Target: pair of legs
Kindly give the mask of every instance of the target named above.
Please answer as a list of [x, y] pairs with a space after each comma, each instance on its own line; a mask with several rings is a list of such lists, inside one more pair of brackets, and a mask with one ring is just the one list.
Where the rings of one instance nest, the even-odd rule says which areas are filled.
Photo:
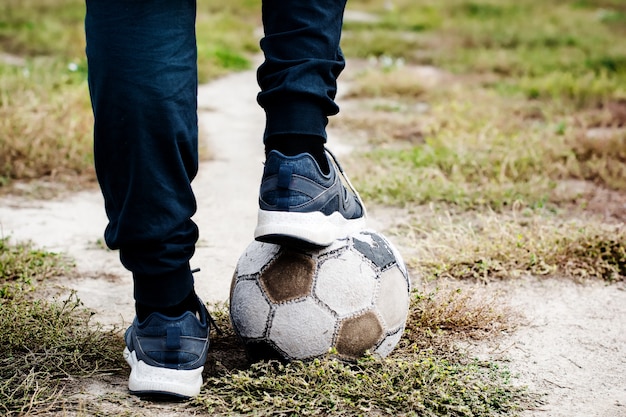
[[[94, 143], [96, 172], [104, 197], [109, 222], [104, 234], [109, 248], [119, 249], [121, 262], [132, 272], [138, 317], [137, 328], [155, 312], [162, 315], [152, 327], [161, 332], [150, 335], [157, 356], [177, 356], [166, 350], [181, 349], [180, 337], [196, 331], [183, 326], [174, 331], [168, 317], [180, 317], [184, 312], [201, 313], [200, 325], [205, 326], [204, 310], [195, 296], [190, 262], [198, 236], [198, 228], [191, 218], [196, 210], [196, 202], [190, 185], [198, 170], [196, 11], [196, 0], [86, 0], [87, 12], [85, 21], [90, 91], [95, 120]], [[299, 201], [318, 190], [304, 184], [297, 192], [289, 191], [293, 176], [318, 164], [324, 177], [333, 173], [323, 149], [328, 116], [339, 112], [335, 103], [336, 81], [345, 64], [339, 45], [345, 0], [262, 0], [262, 8], [265, 37], [260, 41], [266, 60], [258, 70], [259, 93], [258, 101], [266, 113], [266, 128], [263, 135], [269, 160], [260, 199], [264, 222], [257, 237], [269, 240], [280, 235], [269, 223], [283, 220], [282, 213], [298, 205], [297, 211], [321, 211], [325, 217], [343, 203], [355, 218], [362, 217], [360, 205], [347, 197], [321, 206], [301, 205]], [[181, 359], [175, 357], [168, 368], [180, 368]], [[290, 158], [301, 154], [309, 155], [306, 159]], [[289, 217], [286, 223], [298, 224]]]
[[[198, 229], [191, 219], [196, 210], [196, 203], [190, 184], [198, 170], [196, 101], [197, 87], [195, 18], [196, 5], [194, 0], [87, 0], [86, 32], [90, 90], [95, 118], [95, 161], [98, 178], [104, 196], [109, 223], [104, 234], [110, 248], [120, 249], [121, 261], [134, 275], [136, 301], [157, 306], [178, 304], [192, 290], [193, 282], [189, 264], [198, 235]], [[339, 47], [344, 0], [264, 0], [262, 5], [265, 36], [261, 43], [266, 60], [257, 73], [261, 91], [258, 98], [267, 115], [265, 139], [291, 142], [294, 147], [318, 146], [324, 141], [327, 117], [339, 111], [334, 102], [337, 77], [345, 65]], [[224, 140], [228, 140], [228, 132], [224, 132]]]

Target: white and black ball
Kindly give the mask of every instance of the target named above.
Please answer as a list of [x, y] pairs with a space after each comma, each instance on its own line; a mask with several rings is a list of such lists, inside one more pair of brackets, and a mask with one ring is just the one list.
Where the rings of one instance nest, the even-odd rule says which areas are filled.
[[243, 342], [250, 359], [307, 360], [332, 353], [343, 359], [356, 360], [367, 352], [384, 358], [395, 348], [403, 333], [409, 309], [410, 281], [407, 269], [399, 253], [385, 236], [374, 231], [365, 230], [336, 241], [326, 248], [300, 249], [253, 241], [239, 258], [231, 286], [230, 317], [235, 331]]

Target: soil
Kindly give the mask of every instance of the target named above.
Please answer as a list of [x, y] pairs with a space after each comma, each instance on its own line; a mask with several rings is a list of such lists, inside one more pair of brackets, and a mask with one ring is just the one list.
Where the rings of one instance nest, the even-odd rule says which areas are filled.
[[[489, 342], [480, 342], [470, 347], [477, 356], [500, 361], [512, 371], [513, 383], [527, 386], [542, 397], [542, 404], [522, 416], [557, 417], [613, 417], [626, 416], [626, 287], [622, 284], [589, 283], [580, 285], [568, 279], [539, 280], [528, 278], [480, 287], [477, 291], [497, 291], [502, 302], [521, 314], [524, 320], [517, 330]], [[199, 173], [193, 184], [198, 202], [198, 211], [194, 218], [200, 228], [200, 240], [191, 266], [202, 268], [195, 276], [197, 293], [207, 302], [227, 301], [231, 278], [239, 255], [252, 240], [256, 217], [258, 186], [262, 171], [263, 151], [260, 138], [264, 128], [264, 114], [256, 103], [257, 86], [254, 72], [248, 71], [228, 76], [199, 88], [199, 119], [203, 136], [213, 157], [201, 163]], [[101, 240], [106, 221], [101, 193], [97, 190], [86, 190], [49, 200], [39, 200], [24, 196], [4, 196], [0, 198], [0, 234], [16, 241], [32, 240], [38, 247], [67, 254], [75, 259], [79, 275], [61, 284], [75, 290], [85, 306], [96, 312], [94, 319], [108, 326], [123, 328], [133, 319], [132, 281], [129, 273], [120, 265], [117, 253], [106, 249]], [[121, 410], [140, 415], [185, 415], [190, 413], [183, 405], [167, 403], [148, 403], [127, 395], [125, 380], [112, 376], [89, 382], [83, 389], [83, 401], [109, 401], [111, 414]], [[398, 212], [375, 207], [370, 209], [370, 227], [383, 231], [397, 219]], [[350, 149], [339, 133], [331, 129], [329, 145], [339, 157]]]

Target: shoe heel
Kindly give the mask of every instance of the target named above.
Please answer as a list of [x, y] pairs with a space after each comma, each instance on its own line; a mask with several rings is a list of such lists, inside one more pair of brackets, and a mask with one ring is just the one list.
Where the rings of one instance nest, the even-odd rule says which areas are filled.
[[188, 398], [193, 397], [199, 394], [202, 384], [202, 377], [203, 367], [189, 370], [181, 370], [152, 366], [147, 364], [143, 361], [137, 359], [135, 351], [131, 352], [126, 347], [123, 354], [126, 361], [131, 366], [131, 371], [128, 384], [130, 392], [137, 395], [160, 395], [172, 396], [182, 398]]

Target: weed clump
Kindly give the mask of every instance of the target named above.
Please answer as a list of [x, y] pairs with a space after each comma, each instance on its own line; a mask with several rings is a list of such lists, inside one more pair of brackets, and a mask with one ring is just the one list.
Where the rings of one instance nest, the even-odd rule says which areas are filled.
[[12, 245], [4, 238], [0, 243], [0, 325], [0, 402], [0, 414], [9, 416], [54, 410], [71, 400], [66, 396], [62, 397], [65, 383], [70, 379], [118, 371], [120, 367], [119, 353], [122, 348], [122, 340], [116, 330], [105, 331], [90, 322], [91, 313], [84, 309], [74, 293], [60, 301], [33, 300], [33, 287], [43, 285], [46, 279], [69, 271], [67, 261], [58, 255], [37, 250], [26, 244]]
[[524, 276], [546, 277], [563, 276], [579, 281], [598, 279], [610, 282], [626, 280], [626, 231], [620, 225], [603, 223], [589, 219], [583, 222], [579, 220], [564, 220], [558, 217], [538, 214], [523, 215], [512, 211], [505, 214], [492, 212], [487, 214], [469, 213], [452, 217], [434, 213], [420, 212], [410, 229], [405, 231], [415, 236], [412, 243], [417, 253], [409, 260], [409, 264], [427, 278], [469, 279], [487, 282], [491, 280], [508, 279]]
[[517, 409], [523, 390], [510, 386], [510, 374], [492, 364], [473, 361], [463, 364], [449, 362], [422, 351], [408, 358], [384, 359], [366, 358], [353, 365], [334, 360], [316, 360], [309, 362], [293, 362], [286, 365], [275, 362], [265, 362], [254, 364], [247, 370], [209, 379], [206, 384], [206, 391], [192, 403], [214, 415], [225, 415], [232, 413], [263, 415], [364, 415], [483, 416], [508, 413]]
[[[526, 406], [533, 399], [524, 387], [516, 386], [507, 370], [494, 363], [472, 359], [455, 346], [455, 342], [468, 337], [479, 339], [491, 337], [515, 326], [515, 317], [505, 309], [468, 291], [442, 289], [424, 293], [414, 290], [404, 336], [392, 354], [384, 359], [367, 356], [354, 363], [342, 362], [331, 356], [306, 362], [294, 361], [287, 364], [273, 361], [248, 364], [228, 320], [225, 306], [220, 306], [211, 313], [224, 333], [212, 339], [212, 351], [209, 355], [207, 378], [204, 390], [190, 403], [199, 410], [214, 415], [246, 414], [257, 415], [338, 415], [353, 416], [364, 415], [477, 416], [488, 416], [511, 413]], [[236, 357], [239, 352], [239, 361], [224, 363], [223, 359]]]

